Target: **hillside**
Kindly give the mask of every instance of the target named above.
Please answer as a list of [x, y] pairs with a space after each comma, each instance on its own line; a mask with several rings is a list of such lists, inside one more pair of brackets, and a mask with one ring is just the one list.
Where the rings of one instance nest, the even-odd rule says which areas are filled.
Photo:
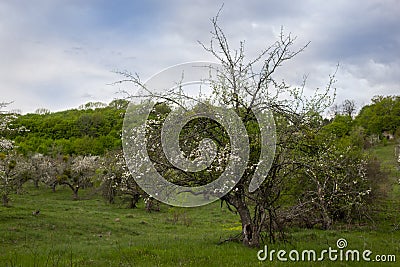
[[89, 105], [84, 105], [79, 109], [73, 109], [59, 112], [39, 114], [28, 114], [19, 116], [12, 124], [12, 128], [22, 130], [9, 132], [7, 137], [15, 141], [15, 145], [18, 146], [18, 150], [24, 154], [33, 153], [37, 152], [45, 155], [59, 153], [63, 154], [92, 155], [102, 155], [107, 151], [121, 148], [121, 132], [124, 114], [127, 102], [123, 100], [116, 100], [103, 107], [93, 107]]

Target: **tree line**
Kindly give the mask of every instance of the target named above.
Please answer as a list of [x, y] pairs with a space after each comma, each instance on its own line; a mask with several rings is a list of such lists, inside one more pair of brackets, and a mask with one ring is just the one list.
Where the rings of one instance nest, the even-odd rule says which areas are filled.
[[107, 105], [103, 104], [100, 108], [98, 103], [88, 103], [82, 106], [78, 109], [74, 109], [58, 112], [40, 112], [40, 109], [35, 113], [17, 116], [15, 113], [16, 118], [9, 127], [8, 131], [3, 131], [3, 135], [7, 138], [14, 141], [18, 151], [25, 155], [32, 153], [39, 153], [47, 155], [60, 153], [70, 155], [101, 155], [110, 150], [118, 149], [121, 145], [121, 133], [124, 111], [128, 102], [121, 99], [113, 101]]

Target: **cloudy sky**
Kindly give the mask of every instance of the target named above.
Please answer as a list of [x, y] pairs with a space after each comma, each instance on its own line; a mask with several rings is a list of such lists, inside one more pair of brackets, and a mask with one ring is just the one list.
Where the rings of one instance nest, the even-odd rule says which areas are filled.
[[[210, 18], [216, 15], [223, 1], [172, 1], [44, 0], [16, 0], [12, 1], [0, 1], [0, 101], [14, 101], [9, 109], [20, 109], [23, 113], [32, 112], [39, 108], [46, 108], [55, 111], [76, 107], [90, 101], [109, 102], [117, 96], [118, 87], [109, 85], [120, 78], [112, 71], [125, 70], [139, 73], [144, 80], [160, 70], [172, 65], [190, 61], [213, 60], [199, 45], [197, 41], [208, 42], [211, 28]], [[308, 48], [285, 67], [284, 75], [290, 84], [297, 84], [305, 74], [309, 76], [308, 88], [323, 87], [339, 62], [340, 66], [337, 75], [337, 100], [354, 99], [358, 105], [367, 104], [373, 95], [387, 95], [400, 94], [400, 3], [396, 0], [325, 1], [247, 0], [243, 1], [225, 1], [220, 19], [220, 23], [233, 47], [237, 47], [240, 40], [245, 40], [248, 56], [254, 56], [260, 50], [273, 42], [279, 33], [281, 27], [295, 35], [299, 46], [311, 41]]]

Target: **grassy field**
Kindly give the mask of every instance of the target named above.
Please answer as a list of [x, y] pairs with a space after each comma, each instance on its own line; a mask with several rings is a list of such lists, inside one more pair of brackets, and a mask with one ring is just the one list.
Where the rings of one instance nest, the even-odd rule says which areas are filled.
[[[268, 249], [298, 250], [311, 249], [319, 252], [330, 247], [336, 250], [336, 241], [340, 238], [345, 238], [348, 243], [347, 249], [369, 250], [373, 252], [371, 259], [377, 254], [386, 255], [396, 255], [397, 264], [393, 263], [330, 261], [326, 259], [321, 262], [278, 262], [275, 256], [274, 261], [258, 261], [257, 256], [258, 249], [251, 249], [234, 242], [217, 243], [241, 232], [239, 217], [221, 206], [218, 202], [200, 208], [175, 208], [161, 205], [161, 212], [146, 213], [141, 202], [138, 209], [128, 209], [121, 205], [108, 205], [104, 200], [88, 191], [81, 191], [81, 201], [71, 201], [71, 191], [67, 188], [59, 187], [55, 193], [43, 186], [37, 190], [30, 184], [26, 184], [24, 194], [12, 196], [12, 207], [0, 207], [0, 266], [276, 266], [398, 266], [400, 259], [400, 192], [398, 183], [399, 173], [394, 167], [393, 145], [377, 147], [374, 151], [383, 161], [382, 167], [390, 171], [389, 192], [387, 198], [382, 204], [386, 210], [371, 225], [360, 227], [352, 227], [342, 225], [331, 231], [296, 229], [290, 229], [287, 243], [279, 242], [272, 245], [268, 245]], [[39, 209], [40, 213], [34, 216], [32, 212]]]

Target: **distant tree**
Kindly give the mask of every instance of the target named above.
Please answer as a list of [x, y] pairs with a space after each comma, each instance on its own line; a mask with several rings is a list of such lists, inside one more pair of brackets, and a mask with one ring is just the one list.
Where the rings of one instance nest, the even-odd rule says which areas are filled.
[[111, 102], [110, 102], [108, 106], [116, 109], [124, 109], [124, 111], [127, 107], [129, 103], [130, 102], [124, 99], [116, 99]]
[[9, 111], [10, 114], [19, 115], [23, 114], [22, 113], [22, 110], [20, 109], [13, 109]]
[[356, 109], [355, 102], [354, 100], [351, 100], [345, 99], [342, 105], [342, 112], [343, 114], [348, 116], [352, 118], [355, 113]]
[[50, 156], [48, 156], [38, 153], [34, 153], [32, 156], [31, 154], [29, 158], [30, 168], [30, 178], [34, 182], [34, 186], [39, 188], [39, 183], [42, 182], [52, 187], [54, 192], [56, 184], [55, 173], [55, 168], [54, 163]]
[[372, 99], [372, 104], [364, 106], [356, 118], [356, 123], [361, 126], [365, 129], [367, 134], [372, 134], [381, 135], [385, 131], [394, 134], [396, 130], [400, 128], [400, 96], [377, 96]]
[[0, 192], [2, 200], [2, 205], [7, 206], [10, 200], [9, 195], [13, 192], [17, 193], [21, 190], [22, 184], [26, 181], [27, 173], [29, 170], [29, 166], [22, 156], [18, 154], [12, 150], [4, 151], [0, 151]]
[[0, 177], [1, 185], [0, 190], [2, 201], [3, 206], [7, 206], [9, 202], [9, 195], [11, 192], [13, 188], [13, 183], [12, 178], [15, 174], [15, 172], [11, 173], [15, 168], [16, 164], [16, 161], [12, 161], [7, 157], [8, 155], [3, 152], [0, 152]]
[[77, 125], [81, 132], [83, 136], [88, 135], [86, 136], [97, 137], [100, 135], [101, 128], [104, 127], [105, 122], [104, 117], [101, 113], [88, 114], [84, 113], [79, 117], [77, 121]]
[[330, 107], [329, 111], [330, 109], [330, 114], [328, 115], [332, 115], [330, 116], [334, 117], [337, 115], [340, 115], [341, 111], [340, 110], [340, 106], [338, 104], [334, 104]]
[[[0, 114], [0, 183], [0, 194], [2, 199], [2, 203], [5, 207], [9, 202], [9, 194], [14, 191], [20, 191], [22, 185], [26, 180], [27, 172], [29, 168], [26, 162], [22, 156], [17, 153], [14, 148], [14, 142], [4, 137], [3, 138], [3, 134], [14, 130], [9, 127], [10, 125], [16, 118], [15, 114], [7, 113]], [[0, 103], [0, 108], [7, 106], [7, 103]]]
[[353, 126], [353, 122], [351, 117], [347, 115], [343, 115], [337, 114], [332, 121], [325, 126], [323, 128], [324, 133], [325, 132], [334, 134], [336, 137], [340, 138], [345, 136], [349, 134]]
[[340, 105], [338, 104], [333, 104], [330, 108], [330, 110], [331, 116], [336, 117], [334, 116], [341, 115], [353, 117], [355, 114], [356, 108], [355, 101], [353, 100], [345, 99]]
[[80, 111], [81, 110], [85, 110], [92, 109], [103, 108], [107, 106], [108, 105], [102, 102], [89, 102], [87, 103], [79, 106]]
[[39, 108], [35, 110], [35, 114], [41, 115], [50, 114], [50, 110], [45, 108]]
[[122, 151], [117, 152], [110, 152], [105, 155], [101, 160], [100, 164], [101, 176], [100, 174], [102, 193], [104, 198], [110, 203], [114, 203], [116, 197], [120, 188], [123, 177], [128, 170], [127, 169], [124, 159], [122, 155]]
[[57, 173], [57, 177], [59, 184], [68, 186], [72, 190], [73, 194], [73, 199], [76, 200], [78, 199], [78, 192], [80, 188], [89, 186], [91, 183], [97, 167], [98, 156], [78, 156], [74, 157], [70, 156], [59, 156], [57, 163], [58, 168]]
[[9, 130], [9, 124], [14, 118], [1, 109], [5, 108], [9, 103], [4, 102], [0, 102], [0, 164], [0, 179], [1, 185], [0, 190], [2, 201], [2, 203], [5, 207], [9, 202], [9, 195], [13, 188], [13, 183], [12, 179], [16, 174], [15, 169], [16, 165], [16, 161], [9, 156], [14, 147], [13, 142], [3, 137], [5, 131]]
[[101, 178], [102, 182], [101, 185], [103, 195], [109, 203], [114, 203], [116, 197], [119, 195], [123, 197], [128, 195], [129, 203], [129, 208], [136, 208], [137, 203], [142, 195], [144, 195], [144, 193], [137, 184], [131, 175], [125, 162], [125, 159], [121, 150], [108, 152], [102, 159], [101, 162]]
[[10, 127], [11, 123], [15, 121], [18, 117], [17, 114], [8, 112], [1, 109], [8, 107], [7, 106], [11, 103], [4, 102], [0, 102], [0, 149], [9, 150], [13, 148], [13, 144], [14, 142], [4, 137], [8, 135], [9, 135], [10, 132], [16, 132], [21, 129], [18, 129], [20, 128], [14, 129]]
[[53, 157], [48, 156], [44, 156], [44, 160], [41, 166], [43, 174], [45, 174], [41, 177], [41, 181], [52, 189], [53, 192], [57, 191], [56, 190], [57, 185], [59, 185], [60, 180], [62, 176], [59, 175], [58, 172], [60, 166], [57, 165], [57, 160]]

